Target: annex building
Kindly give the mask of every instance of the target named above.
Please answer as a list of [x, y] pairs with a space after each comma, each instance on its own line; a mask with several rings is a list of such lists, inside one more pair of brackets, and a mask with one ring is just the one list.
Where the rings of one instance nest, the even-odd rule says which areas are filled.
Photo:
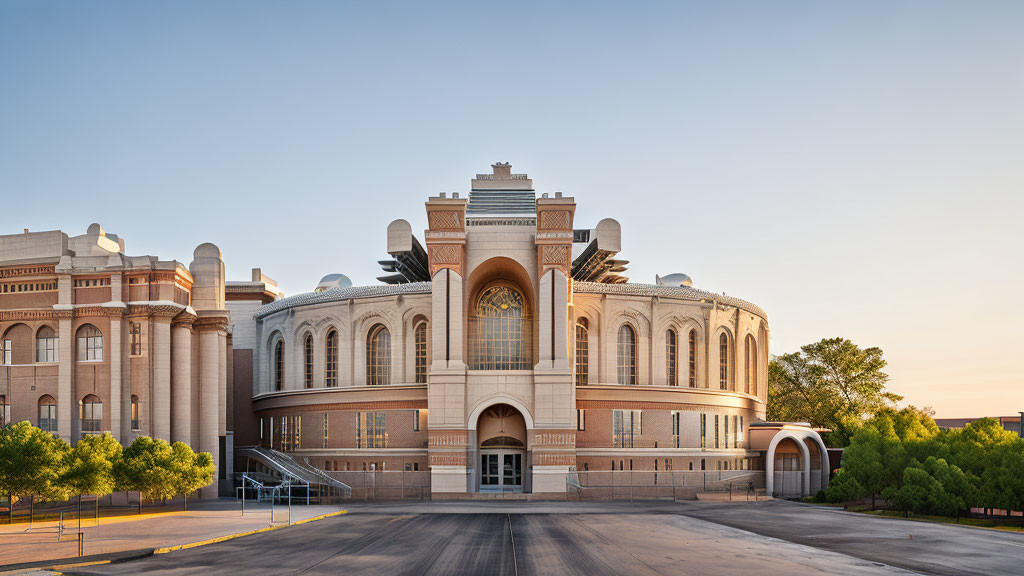
[[827, 455], [818, 433], [805, 424], [764, 422], [770, 330], [766, 313], [751, 302], [697, 289], [686, 275], [672, 274], [645, 285], [627, 281], [627, 262], [619, 258], [623, 231], [614, 219], [577, 223], [575, 199], [558, 192], [537, 194], [532, 180], [502, 162], [472, 180], [468, 194], [440, 194], [425, 201], [428, 228], [419, 236], [405, 219], [396, 220], [380, 233], [387, 252], [378, 285], [357, 287], [341, 274], [329, 274], [312, 292], [284, 298], [274, 281], [257, 268], [247, 281], [226, 281], [220, 251], [210, 243], [197, 247], [191, 265], [124, 255], [124, 241], [94, 225], [82, 236], [70, 237], [59, 231], [0, 236], [0, 401], [6, 420], [29, 420], [70, 440], [83, 434], [110, 431], [127, 444], [138, 433], [182, 441], [214, 454], [225, 494], [235, 482], [244, 459], [271, 453], [345, 483], [368, 472], [402, 471], [420, 475], [424, 487], [437, 497], [492, 493], [565, 494], [567, 484], [629, 471], [654, 480], [742, 471], [775, 494], [810, 494], [828, 485]]

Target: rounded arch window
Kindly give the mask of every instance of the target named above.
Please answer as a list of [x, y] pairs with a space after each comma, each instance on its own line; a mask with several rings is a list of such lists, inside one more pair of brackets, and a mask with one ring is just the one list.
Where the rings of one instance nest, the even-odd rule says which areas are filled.
[[678, 344], [676, 331], [670, 328], [666, 332], [666, 377], [668, 386], [678, 386], [677, 366]]
[[304, 387], [308, 389], [313, 387], [313, 363], [314, 359], [313, 340], [312, 334], [307, 334], [304, 339], [303, 350], [303, 362], [304, 366], [303, 375]]
[[748, 334], [746, 338], [745, 353], [745, 387], [748, 394], [757, 393], [757, 345], [753, 336]]
[[136, 395], [131, 395], [130, 402], [130, 422], [131, 430], [136, 431], [140, 430], [141, 416], [141, 408], [138, 396]]
[[90, 393], [79, 402], [81, 430], [82, 434], [98, 433], [102, 431], [103, 409], [103, 404], [99, 397]]
[[42, 395], [38, 401], [38, 426], [41, 430], [53, 433], [58, 433], [57, 406], [55, 399], [49, 395]]
[[391, 338], [388, 330], [383, 324], [375, 324], [368, 333], [366, 348], [366, 363], [367, 385], [385, 385], [390, 384], [391, 358]]
[[720, 389], [724, 390], [728, 388], [729, 378], [729, 339], [727, 334], [723, 332], [720, 335], [719, 341]]
[[619, 328], [617, 342], [617, 380], [619, 384], [626, 385], [636, 385], [637, 381], [636, 350], [636, 333], [632, 326], [628, 324], [624, 324]]
[[274, 345], [273, 362], [273, 382], [275, 391], [282, 391], [284, 388], [284, 366], [285, 356], [284, 343], [283, 339], [278, 339]]
[[697, 333], [695, 329], [691, 329], [688, 338], [688, 383], [689, 387], [696, 387], [697, 379]]
[[589, 374], [589, 343], [588, 322], [586, 318], [580, 318], [577, 322], [575, 332], [575, 370], [576, 368], [575, 381], [577, 386], [587, 385]]
[[477, 299], [471, 319], [471, 331], [470, 368], [476, 370], [525, 370], [531, 368], [532, 361], [531, 328], [523, 294], [509, 285], [501, 284], [486, 288]]
[[332, 328], [328, 333], [325, 342], [325, 385], [328, 387], [336, 387], [338, 383], [338, 331]]
[[99, 329], [89, 323], [79, 328], [77, 334], [77, 360], [81, 362], [92, 361], [103, 361], [103, 336]]
[[52, 327], [48, 326], [43, 326], [38, 331], [36, 335], [36, 362], [43, 363], [52, 363], [58, 361], [58, 336]]
[[423, 384], [427, 383], [427, 361], [428, 357], [427, 334], [427, 321], [421, 321], [415, 326], [414, 333], [414, 349], [415, 359], [414, 370], [415, 382], [419, 384]]

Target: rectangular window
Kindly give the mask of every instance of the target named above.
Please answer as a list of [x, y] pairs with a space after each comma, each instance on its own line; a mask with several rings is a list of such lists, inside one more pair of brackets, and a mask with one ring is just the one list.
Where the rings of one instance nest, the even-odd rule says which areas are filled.
[[58, 432], [57, 407], [55, 403], [48, 404], [40, 404], [38, 408], [39, 414], [39, 428], [45, 431], [53, 433]]
[[716, 414], [714, 417], [714, 440], [715, 438], [714, 446], [716, 449], [720, 448], [719, 433], [719, 415]]
[[414, 410], [414, 414], [413, 431], [418, 432], [420, 431], [420, 424], [421, 410]]
[[617, 448], [634, 448], [634, 438], [642, 433], [642, 424], [641, 411], [637, 410], [613, 410], [613, 445]]
[[103, 339], [101, 334], [96, 332], [91, 335], [78, 337], [78, 347], [77, 360], [82, 362], [93, 361], [102, 361], [103, 357]]
[[0, 395], [0, 427], [4, 426], [10, 423], [11, 418], [10, 409], [10, 405], [7, 401], [6, 395]]
[[326, 413], [323, 414], [322, 432], [323, 448], [328, 448], [329, 436], [329, 415]]
[[700, 417], [700, 448], [705, 450], [706, 446], [706, 433], [707, 415], [701, 412]]
[[724, 422], [724, 448], [729, 448], [730, 432], [729, 420], [729, 416], [725, 415], [723, 418]]
[[286, 452], [293, 451], [301, 447], [301, 416], [282, 416], [280, 419], [281, 443], [280, 450]]
[[142, 354], [141, 323], [135, 322], [131, 322], [129, 323], [131, 339], [130, 350], [130, 355], [137, 356]]
[[680, 446], [680, 411], [671, 411], [672, 431], [674, 447], [679, 448]]
[[0, 340], [0, 365], [12, 365], [12, 349], [13, 347], [12, 340], [8, 339]]
[[577, 431], [585, 431], [585, 409], [577, 409]]
[[743, 430], [743, 416], [739, 416], [739, 423], [737, 429], [738, 443], [743, 444], [744, 443]]
[[387, 448], [387, 437], [385, 423], [385, 411], [366, 411], [356, 413], [356, 432], [357, 448]]
[[733, 417], [733, 427], [734, 431], [733, 442], [733, 448], [739, 448], [739, 441], [740, 431], [738, 425], [738, 418], [735, 414]]

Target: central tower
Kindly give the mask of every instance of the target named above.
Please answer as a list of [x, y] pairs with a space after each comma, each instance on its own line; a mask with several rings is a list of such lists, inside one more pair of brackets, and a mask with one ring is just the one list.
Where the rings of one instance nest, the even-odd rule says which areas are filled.
[[[428, 387], [429, 451], [433, 493], [492, 491], [559, 492], [564, 490], [565, 475], [575, 463], [575, 392], [569, 360], [571, 288], [569, 280], [572, 256], [574, 200], [557, 193], [554, 198], [537, 198], [532, 181], [524, 174], [513, 174], [509, 163], [496, 163], [491, 174], [478, 174], [472, 181], [469, 199], [443, 194], [426, 202], [428, 226], [425, 236], [432, 290], [432, 360]], [[517, 434], [503, 432], [502, 426], [513, 421]]]

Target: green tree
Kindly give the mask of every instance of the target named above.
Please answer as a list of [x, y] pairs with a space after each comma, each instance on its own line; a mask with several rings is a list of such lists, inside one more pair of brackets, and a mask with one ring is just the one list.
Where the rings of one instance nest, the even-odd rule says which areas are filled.
[[26, 498], [62, 498], [66, 495], [62, 489], [60, 481], [64, 466], [66, 455], [70, 449], [67, 443], [50, 433], [35, 427], [26, 421], [0, 428], [0, 492], [8, 496], [10, 505], [9, 520], [13, 522], [13, 506], [17, 499]]
[[866, 490], [852, 474], [847, 472], [843, 469], [839, 469], [833, 478], [830, 482], [825, 494], [827, 502], [838, 503], [848, 502], [862, 499], [868, 495]]
[[833, 338], [803, 346], [800, 352], [782, 355], [773, 359], [769, 366], [768, 381], [769, 386], [768, 419], [783, 421], [806, 421], [816, 426], [833, 430], [824, 438], [830, 446], [845, 446], [853, 431], [863, 419], [885, 408], [892, 408], [902, 397], [884, 390], [889, 377], [883, 370], [886, 365], [881, 349], [873, 347], [861, 349], [848, 339]]
[[176, 477], [171, 446], [164, 439], [156, 439], [146, 436], [139, 436], [123, 452], [114, 469], [114, 473], [119, 489], [129, 491], [140, 492], [139, 511], [141, 515], [143, 499], [152, 500], [171, 498], [176, 494]]
[[211, 454], [207, 452], [196, 453], [187, 445], [181, 442], [175, 442], [171, 448], [172, 452], [170, 465], [174, 475], [174, 492], [184, 495], [184, 507], [187, 509], [187, 495], [207, 485], [214, 481], [215, 468]]
[[78, 495], [79, 518], [81, 518], [82, 495], [87, 494], [95, 496], [98, 512], [98, 499], [113, 492], [117, 487], [114, 469], [122, 455], [122, 447], [118, 441], [108, 433], [100, 435], [88, 435], [82, 438], [68, 454], [61, 482], [70, 492]]

